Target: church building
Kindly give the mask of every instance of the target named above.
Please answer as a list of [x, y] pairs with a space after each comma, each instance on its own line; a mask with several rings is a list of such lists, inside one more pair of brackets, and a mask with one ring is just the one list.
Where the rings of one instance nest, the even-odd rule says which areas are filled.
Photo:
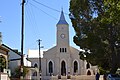
[[[49, 49], [48, 50], [43, 52], [43, 58], [41, 60], [41, 70], [42, 74], [40, 75], [45, 76], [51, 76], [51, 75], [55, 76], [59, 75], [63, 76], [70, 75], [92, 75], [96, 74], [97, 70], [97, 67], [96, 66], [92, 66], [88, 63], [85, 61], [81, 60], [79, 54], [80, 50], [73, 48], [75, 47], [70, 46], [69, 41], [69, 25], [65, 19], [63, 11], [61, 11], [60, 19], [59, 20], [57, 24], [56, 25], [56, 46], [53, 47]], [[32, 54], [29, 50], [28, 55], [28, 57], [30, 61], [31, 59], [32, 66], [40, 68], [39, 67], [39, 59], [37, 58], [30, 58], [29, 56]], [[35, 74], [34, 72], [33, 76]], [[39, 54], [38, 52], [37, 54]], [[37, 75], [37, 72], [36, 73]]]

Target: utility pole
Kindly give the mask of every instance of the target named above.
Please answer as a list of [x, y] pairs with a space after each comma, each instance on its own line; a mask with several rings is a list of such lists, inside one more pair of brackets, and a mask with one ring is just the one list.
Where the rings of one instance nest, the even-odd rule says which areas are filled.
[[24, 64], [23, 59], [23, 50], [24, 38], [24, 6], [25, 0], [22, 0], [22, 22], [21, 35], [21, 64], [20, 68], [21, 74], [20, 76], [21, 80], [23, 79], [23, 68]]
[[39, 76], [40, 80], [41, 80], [41, 75], [42, 77], [41, 73], [42, 75], [41, 64], [41, 56], [40, 49], [44, 47], [42, 46], [41, 46], [40, 42], [43, 41], [39, 39], [38, 41], [39, 51], [39, 74], [40, 78]]

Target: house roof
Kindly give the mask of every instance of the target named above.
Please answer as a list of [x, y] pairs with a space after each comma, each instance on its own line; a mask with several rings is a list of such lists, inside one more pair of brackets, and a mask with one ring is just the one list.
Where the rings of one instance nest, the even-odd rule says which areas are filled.
[[1, 45], [12, 51], [21, 56], [17, 50], [14, 50], [7, 46], [8, 45], [3, 44]]
[[63, 10], [62, 9], [60, 19], [59, 20], [57, 24], [57, 25], [64, 24], [68, 25], [68, 24], [65, 19]]
[[[10, 51], [6, 48], [2, 47], [2, 45], [0, 45], [0, 50], [2, 50], [8, 52]], [[6, 53], [6, 55], [7, 55], [7, 54]]]

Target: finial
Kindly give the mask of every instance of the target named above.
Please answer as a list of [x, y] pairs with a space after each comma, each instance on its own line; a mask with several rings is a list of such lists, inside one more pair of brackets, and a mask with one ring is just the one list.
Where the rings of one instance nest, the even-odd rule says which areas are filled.
[[62, 9], [59, 22], [58, 21], [57, 25], [60, 24], [67, 24], [68, 26], [68, 24], [65, 19], [64, 15], [63, 8], [60, 9]]
[[61, 11], [63, 11], [63, 7], [61, 7]]

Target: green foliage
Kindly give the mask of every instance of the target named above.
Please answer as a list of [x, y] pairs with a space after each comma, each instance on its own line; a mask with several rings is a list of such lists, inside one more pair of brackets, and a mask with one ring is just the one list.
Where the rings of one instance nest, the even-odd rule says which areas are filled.
[[107, 73], [111, 73], [108, 71], [101, 68], [103, 67], [99, 67], [100, 74], [103, 75]]
[[6, 60], [4, 56], [0, 55], [0, 68], [3, 73], [3, 69], [6, 69]]
[[[15, 72], [13, 73], [12, 78], [20, 78], [21, 74], [20, 67], [19, 65], [16, 69], [15, 67]], [[29, 71], [26, 67], [23, 67], [23, 73], [22, 74], [24, 78]]]
[[[118, 67], [120, 67], [120, 62], [118, 62], [120, 55], [120, 19], [120, 1], [118, 0], [71, 0], [70, 3], [70, 11], [73, 16], [71, 19], [73, 27], [76, 33], [76, 34], [73, 39], [76, 45], [81, 46], [79, 47], [85, 50], [85, 52], [80, 52], [80, 58], [84, 60], [84, 59], [91, 63], [93, 65], [97, 65], [103, 69], [104, 70], [110, 70], [114, 74]], [[119, 45], [116, 45], [116, 41], [118, 43]], [[84, 57], [85, 56], [87, 57]]]

